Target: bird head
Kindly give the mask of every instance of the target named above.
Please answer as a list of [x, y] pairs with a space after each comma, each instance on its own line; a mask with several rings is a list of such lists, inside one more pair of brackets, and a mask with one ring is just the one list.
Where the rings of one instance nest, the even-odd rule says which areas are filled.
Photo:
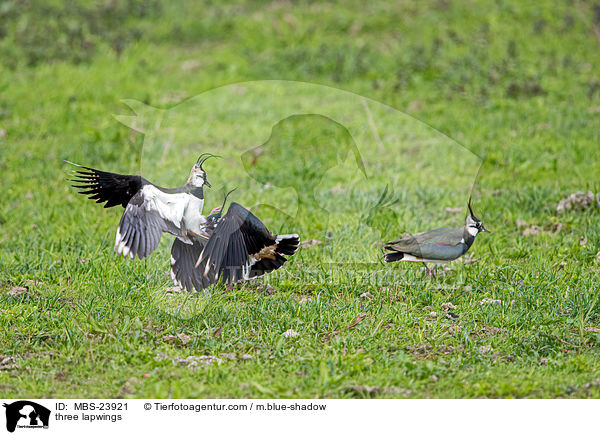
[[466, 219], [466, 227], [468, 232], [473, 236], [477, 235], [480, 232], [486, 232], [490, 233], [490, 231], [484, 227], [480, 219], [475, 216], [472, 210], [471, 205], [471, 199], [469, 199], [468, 205], [469, 213]]
[[220, 157], [207, 153], [201, 154], [196, 163], [191, 170], [190, 176], [187, 182], [195, 187], [202, 187], [205, 185], [211, 188], [211, 185], [207, 179], [206, 173], [203, 168], [203, 164], [211, 157]]

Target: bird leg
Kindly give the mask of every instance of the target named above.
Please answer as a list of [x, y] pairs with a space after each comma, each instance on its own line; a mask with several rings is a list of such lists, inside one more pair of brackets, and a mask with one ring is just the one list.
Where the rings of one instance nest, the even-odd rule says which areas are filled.
[[423, 264], [426, 270], [426, 276], [431, 276], [435, 279], [437, 279], [437, 266], [434, 264], [433, 268], [431, 269], [428, 267], [426, 262], [423, 262]]
[[426, 276], [430, 276], [431, 275], [431, 271], [427, 265], [427, 264], [428, 263], [424, 262], [422, 263], [426, 270], [425, 274]]

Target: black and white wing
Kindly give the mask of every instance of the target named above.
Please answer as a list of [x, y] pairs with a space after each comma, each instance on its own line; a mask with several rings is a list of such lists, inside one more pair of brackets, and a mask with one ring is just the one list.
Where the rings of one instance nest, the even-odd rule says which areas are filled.
[[68, 162], [82, 169], [73, 171], [75, 178], [73, 181], [79, 184], [71, 185], [80, 190], [79, 193], [87, 195], [98, 203], [106, 202], [104, 208], [120, 205], [125, 208], [133, 196], [139, 192], [144, 184], [148, 184], [147, 180], [138, 175], [124, 175], [102, 171]]
[[188, 195], [181, 193], [168, 193], [149, 182], [140, 176], [116, 174], [76, 165], [84, 170], [73, 171], [76, 177], [73, 181], [78, 182], [73, 187], [79, 189], [81, 194], [87, 195], [98, 203], [106, 202], [104, 208], [120, 205], [126, 208], [117, 229], [114, 249], [118, 254], [133, 259], [136, 255], [141, 259], [146, 257], [156, 249], [159, 243], [163, 232], [169, 232], [176, 235], [181, 235], [181, 224], [188, 199]]
[[202, 264], [197, 268], [195, 264], [205, 246], [206, 241], [200, 238], [194, 239], [192, 244], [185, 243], [176, 237], [171, 250], [171, 278], [175, 284], [189, 291], [195, 290], [200, 291], [208, 286], [215, 281], [214, 277], [203, 276], [202, 271]]
[[261, 221], [248, 210], [236, 203], [232, 203], [229, 208], [227, 214], [219, 220], [199, 258], [196, 265], [203, 275], [212, 282], [220, 280], [230, 283], [252, 278], [277, 269], [287, 261], [284, 255], [293, 255], [299, 246], [299, 237], [295, 234], [277, 236], [272, 234]]

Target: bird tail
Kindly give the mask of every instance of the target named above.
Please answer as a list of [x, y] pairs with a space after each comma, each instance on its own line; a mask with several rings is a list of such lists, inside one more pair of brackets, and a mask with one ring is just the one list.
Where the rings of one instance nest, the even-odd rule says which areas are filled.
[[278, 253], [284, 255], [293, 255], [298, 248], [300, 240], [298, 234], [289, 234], [285, 235], [280, 235], [276, 236], [276, 244], [277, 246], [275, 250]]
[[386, 262], [392, 262], [399, 261], [403, 259], [405, 254], [402, 252], [392, 252], [384, 255], [384, 258]]
[[188, 291], [196, 290], [201, 291], [215, 281], [215, 278], [211, 276], [203, 276], [200, 269], [195, 266], [196, 260], [201, 254], [205, 244], [195, 240], [194, 239], [193, 244], [188, 244], [176, 238], [172, 246], [171, 255], [171, 277], [175, 285], [178, 285]]
[[247, 278], [254, 278], [271, 272], [280, 268], [287, 260], [283, 255], [292, 255], [297, 251], [300, 240], [298, 234], [290, 234], [286, 235], [280, 235], [276, 236], [276, 246], [273, 258], [263, 258], [252, 265]]

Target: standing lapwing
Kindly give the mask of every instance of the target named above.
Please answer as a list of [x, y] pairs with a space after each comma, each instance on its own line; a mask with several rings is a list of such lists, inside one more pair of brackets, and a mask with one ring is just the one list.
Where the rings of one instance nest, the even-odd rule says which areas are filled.
[[472, 245], [478, 233], [483, 232], [489, 232], [482, 223], [473, 213], [470, 199], [468, 205], [469, 213], [467, 217], [465, 226], [461, 228], [438, 228], [425, 233], [421, 233], [395, 241], [391, 241], [385, 244], [384, 248], [389, 251], [384, 257], [386, 262], [404, 261], [413, 262], [431, 263], [440, 264], [452, 261], [464, 255]]
[[216, 208], [217, 212], [209, 215], [207, 219], [206, 232], [209, 237], [195, 264], [198, 275], [207, 280], [213, 282], [220, 280], [226, 283], [233, 283], [244, 280], [252, 279], [280, 268], [288, 260], [283, 256], [292, 256], [299, 247], [299, 238], [297, 234], [273, 235], [260, 220], [248, 210], [237, 203], [233, 202], [223, 217], [222, 213], [228, 193], [222, 207]]

